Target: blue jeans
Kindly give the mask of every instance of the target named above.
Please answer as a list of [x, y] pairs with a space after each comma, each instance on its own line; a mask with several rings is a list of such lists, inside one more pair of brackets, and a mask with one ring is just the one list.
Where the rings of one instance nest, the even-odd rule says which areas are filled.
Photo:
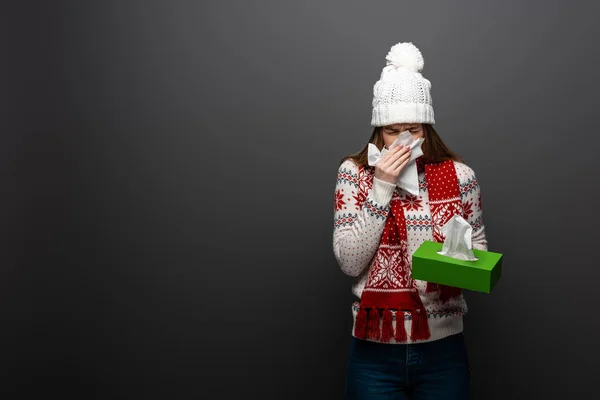
[[346, 378], [345, 400], [404, 400], [408, 399], [419, 400], [468, 400], [470, 393], [470, 372], [463, 334], [459, 333], [436, 341], [412, 344], [382, 344], [352, 338]]

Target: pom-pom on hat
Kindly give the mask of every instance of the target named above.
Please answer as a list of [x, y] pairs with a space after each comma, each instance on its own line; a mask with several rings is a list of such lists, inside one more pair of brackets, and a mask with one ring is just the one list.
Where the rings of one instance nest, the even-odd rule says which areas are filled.
[[409, 42], [403, 42], [392, 46], [386, 57], [386, 65], [383, 69], [380, 78], [373, 87], [372, 117], [371, 126], [383, 126], [398, 123], [426, 123], [435, 124], [431, 93], [431, 83], [421, 75], [424, 64], [424, 59], [419, 49], [413, 44]]

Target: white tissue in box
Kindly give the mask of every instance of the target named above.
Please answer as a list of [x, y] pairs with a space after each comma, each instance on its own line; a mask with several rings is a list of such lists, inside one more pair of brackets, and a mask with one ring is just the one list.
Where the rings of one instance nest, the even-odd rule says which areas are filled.
[[459, 215], [455, 215], [443, 226], [441, 230], [445, 238], [442, 249], [438, 254], [461, 260], [470, 261], [474, 261], [478, 260], [474, 255], [472, 248], [472, 228], [468, 222]]

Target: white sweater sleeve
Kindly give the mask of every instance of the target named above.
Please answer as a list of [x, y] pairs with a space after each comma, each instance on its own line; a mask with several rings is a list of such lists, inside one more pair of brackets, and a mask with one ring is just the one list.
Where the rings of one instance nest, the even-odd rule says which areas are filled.
[[464, 164], [458, 163], [456, 167], [460, 188], [461, 197], [464, 209], [464, 217], [473, 228], [472, 235], [472, 245], [474, 249], [487, 251], [488, 247], [483, 219], [483, 212], [481, 202], [481, 189], [473, 169]]
[[359, 198], [359, 187], [358, 166], [351, 160], [346, 160], [339, 166], [335, 188], [333, 242], [333, 252], [342, 271], [349, 276], [358, 277], [369, 265], [378, 247], [389, 211], [389, 204], [396, 186], [373, 177], [373, 185], [366, 198], [361, 202]]

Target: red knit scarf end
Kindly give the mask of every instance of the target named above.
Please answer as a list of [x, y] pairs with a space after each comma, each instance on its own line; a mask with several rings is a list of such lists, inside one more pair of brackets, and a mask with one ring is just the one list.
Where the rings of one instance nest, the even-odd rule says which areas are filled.
[[[354, 336], [359, 339], [379, 341], [385, 343], [389, 343], [393, 338], [396, 343], [408, 342], [408, 336], [405, 325], [405, 315], [403, 310], [396, 310], [396, 323], [394, 328], [392, 310], [388, 308], [384, 309], [381, 315], [378, 309], [374, 307], [369, 309], [362, 307], [357, 312], [354, 331]], [[423, 308], [418, 308], [410, 312], [412, 321], [410, 337], [412, 341], [426, 340], [431, 337], [426, 310]]]

